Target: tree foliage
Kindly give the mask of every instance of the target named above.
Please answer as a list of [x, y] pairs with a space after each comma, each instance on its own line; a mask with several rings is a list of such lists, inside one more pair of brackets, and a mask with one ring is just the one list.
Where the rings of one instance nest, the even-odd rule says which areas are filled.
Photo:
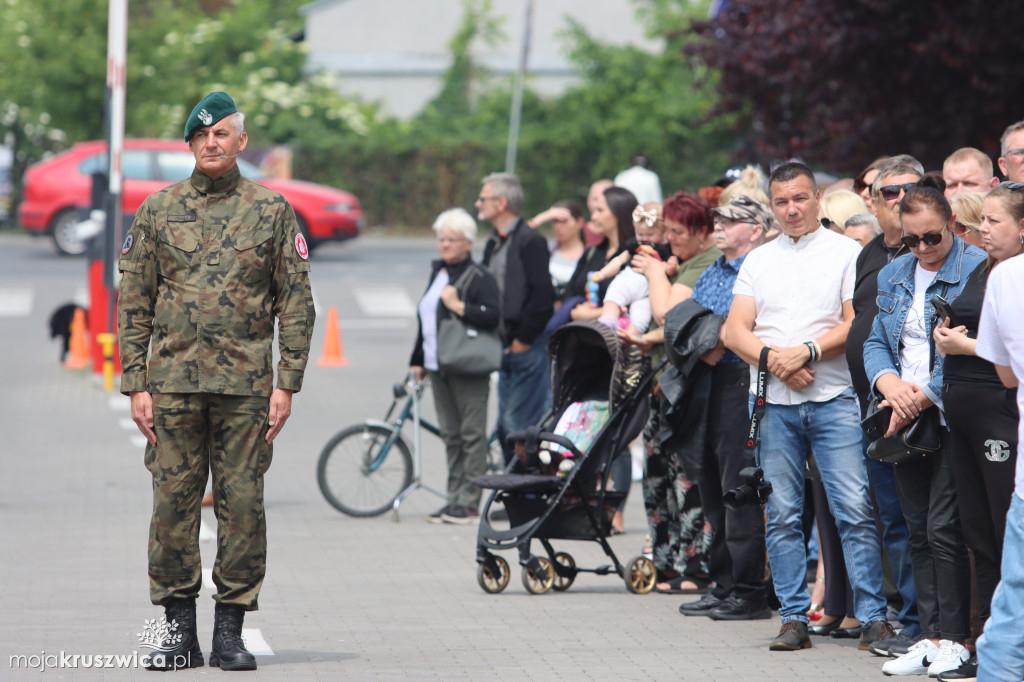
[[[355, 191], [372, 223], [423, 226], [446, 207], [469, 204], [478, 192], [480, 177], [503, 167], [513, 79], [488, 73], [474, 58], [480, 46], [509, 40], [490, 0], [464, 0], [464, 15], [449, 41], [451, 64], [438, 95], [410, 122], [383, 117], [375, 107], [340, 96], [331, 74], [307, 72], [305, 46], [289, 38], [303, 23], [297, 9], [309, 0], [131, 0], [129, 6], [126, 135], [179, 138], [190, 107], [210, 90], [227, 90], [245, 113], [251, 148], [281, 143], [292, 146], [295, 176]], [[580, 83], [556, 97], [541, 97], [526, 86], [518, 155], [528, 211], [539, 210], [564, 197], [582, 200], [591, 181], [625, 169], [631, 154], [642, 149], [653, 159], [667, 192], [714, 182], [726, 166], [732, 141], [725, 118], [710, 119], [716, 77], [699, 61], [681, 56], [692, 37], [684, 31], [696, 11], [690, 0], [633, 0], [655, 38], [663, 39], [666, 49], [653, 52], [601, 43], [571, 23], [562, 38], [568, 54], [581, 73]], [[78, 141], [102, 138], [106, 64], [107, 0], [1, 0], [0, 5], [0, 139], [16, 148], [18, 182], [26, 164]]]
[[692, 28], [700, 39], [687, 48], [721, 74], [718, 111], [736, 114], [737, 129], [763, 159], [798, 156], [841, 171], [856, 172], [878, 155], [909, 152], [931, 167], [936, 167], [957, 147], [973, 145], [995, 156], [1001, 131], [1024, 114], [1024, 92], [1018, 87], [1014, 72], [1024, 56], [1024, 16], [1015, 4], [965, 0], [912, 3], [895, 0], [748, 0], [726, 2], [713, 20], [693, 22]]
[[[265, 144], [280, 142], [310, 142], [327, 133], [356, 136], [365, 135], [376, 116], [375, 109], [340, 97], [330, 74], [305, 72], [305, 47], [289, 38], [289, 33], [302, 26], [298, 9], [306, 0], [131, 0], [129, 15], [125, 135], [179, 138], [188, 112], [205, 93], [218, 89], [229, 90], [240, 107], [251, 114], [246, 123], [251, 135]], [[106, 82], [107, 0], [6, 0], [0, 4], [0, 141], [12, 146], [16, 157], [15, 178], [18, 182], [26, 165], [73, 142], [102, 138]]]
[[[523, 181], [527, 213], [542, 210], [558, 199], [570, 198], [582, 202], [590, 183], [599, 178], [614, 176], [637, 150], [645, 151], [653, 160], [667, 192], [713, 183], [726, 169], [733, 141], [726, 118], [709, 119], [714, 100], [714, 76], [699, 61], [681, 58], [681, 50], [690, 37], [682, 33], [695, 12], [691, 3], [678, 0], [643, 0], [637, 5], [649, 9], [652, 34], [665, 37], [666, 48], [653, 54], [634, 47], [602, 44], [571, 21], [562, 37], [571, 61], [580, 71], [581, 81], [556, 97], [540, 97], [527, 86], [523, 104], [517, 171]], [[467, 205], [479, 192], [479, 180], [487, 173], [503, 169], [513, 80], [488, 74], [472, 60], [473, 41], [500, 39], [500, 29], [488, 12], [488, 2], [468, 2], [464, 18], [449, 45], [452, 64], [438, 96], [411, 122], [381, 122], [367, 138], [342, 140], [333, 152], [311, 149], [295, 158], [324, 169], [324, 155], [336, 160], [327, 173], [334, 173], [360, 196], [374, 223], [427, 225], [439, 211], [454, 205]]]

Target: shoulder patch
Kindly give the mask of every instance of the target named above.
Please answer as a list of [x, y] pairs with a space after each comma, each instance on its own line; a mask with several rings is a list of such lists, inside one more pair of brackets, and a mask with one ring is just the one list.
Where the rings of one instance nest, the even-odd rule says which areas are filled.
[[295, 248], [298, 255], [303, 259], [308, 259], [309, 255], [309, 248], [303, 235], [301, 232], [296, 234], [295, 241]]
[[121, 254], [124, 255], [128, 253], [131, 250], [134, 243], [134, 235], [129, 231], [126, 235], [121, 248]]

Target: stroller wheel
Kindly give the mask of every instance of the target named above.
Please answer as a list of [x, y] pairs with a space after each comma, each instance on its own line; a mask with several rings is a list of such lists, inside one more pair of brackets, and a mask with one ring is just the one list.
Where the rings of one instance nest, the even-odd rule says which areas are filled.
[[637, 594], [645, 594], [650, 592], [655, 586], [657, 577], [657, 571], [652, 560], [643, 555], [639, 555], [630, 560], [626, 570], [625, 581], [627, 589], [631, 592]]
[[575, 569], [575, 562], [570, 554], [563, 552], [559, 552], [554, 555], [555, 562], [561, 566], [571, 569], [570, 575], [564, 577], [559, 575], [556, 570], [554, 574], [552, 587], [557, 591], [566, 591], [573, 583], [577, 573]]
[[527, 591], [533, 594], [543, 594], [550, 590], [554, 582], [554, 572], [549, 560], [542, 557], [537, 557], [537, 561], [541, 564], [542, 575], [535, 572], [527, 566], [523, 566], [522, 571], [522, 582]]
[[478, 583], [483, 590], [489, 593], [499, 593], [507, 587], [510, 577], [510, 571], [507, 561], [501, 557], [496, 555], [491, 555], [498, 569], [498, 575], [495, 575], [491, 568], [482, 563], [478, 564], [477, 577]]

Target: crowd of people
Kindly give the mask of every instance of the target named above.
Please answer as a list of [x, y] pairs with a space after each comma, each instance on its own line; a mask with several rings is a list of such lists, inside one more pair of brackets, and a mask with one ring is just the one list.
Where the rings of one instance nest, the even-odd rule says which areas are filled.
[[[466, 524], [476, 518], [479, 496], [470, 483], [485, 459], [486, 382], [436, 372], [438, 317], [453, 314], [498, 331], [504, 350], [498, 378], [499, 435], [539, 423], [550, 402], [546, 340], [553, 330], [571, 320], [599, 320], [659, 365], [664, 356], [666, 318], [688, 301], [717, 316], [718, 343], [703, 353], [685, 405], [701, 407], [672, 413], [654, 383], [644, 441], [643, 497], [650, 531], [645, 549], [656, 565], [658, 592], [695, 595], [678, 608], [683, 615], [721, 620], [782, 619], [773, 652], [810, 648], [813, 636], [859, 639], [859, 648], [887, 658], [881, 669], [886, 675], [930, 675], [945, 680], [1024, 678], [1024, 643], [1014, 618], [1022, 572], [1003, 550], [1020, 545], [1021, 526], [1007, 521], [1024, 513], [1024, 471], [1017, 469], [1020, 407], [1015, 387], [1021, 369], [1019, 276], [1024, 248], [1024, 120], [1004, 133], [997, 165], [1007, 180], [1001, 183], [987, 154], [974, 148], [956, 149], [934, 173], [908, 155], [880, 157], [856, 176], [821, 185], [812, 169], [797, 160], [781, 164], [767, 177], [755, 166], [731, 171], [715, 185], [656, 199], [648, 159], [638, 154], [630, 171], [594, 184], [586, 200], [590, 222], [574, 201], [561, 201], [528, 221], [522, 218], [522, 186], [512, 174], [485, 177], [476, 205], [478, 218], [492, 225], [480, 267], [470, 262], [474, 221], [460, 209], [443, 213], [437, 224], [441, 255], [420, 306], [420, 333], [411, 365], [433, 377], [451, 471], [448, 504], [430, 519]], [[924, 455], [878, 457], [860, 422], [882, 410], [881, 443], [933, 424], [939, 439]], [[754, 468], [772, 488], [763, 504], [725, 505], [722, 494], [750, 482]], [[610, 474], [616, 490], [630, 489], [629, 451], [615, 457]], [[477, 291], [458, 292], [450, 285], [467, 266], [479, 269]], [[756, 447], [746, 441], [752, 413], [757, 427]], [[547, 226], [555, 237], [549, 246], [537, 229]], [[810, 553], [818, 553], [817, 574], [809, 573]], [[611, 532], [623, 530], [620, 509]], [[643, 198], [623, 185], [636, 181]]]

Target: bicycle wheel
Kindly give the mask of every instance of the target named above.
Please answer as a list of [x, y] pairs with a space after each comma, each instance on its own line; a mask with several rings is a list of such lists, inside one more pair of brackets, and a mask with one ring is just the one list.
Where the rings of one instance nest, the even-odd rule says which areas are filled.
[[391, 509], [395, 498], [412, 483], [413, 465], [409, 447], [399, 435], [375, 470], [369, 470], [381, 453], [381, 449], [394, 433], [392, 429], [377, 425], [359, 424], [345, 429], [332, 438], [326, 445], [320, 455], [317, 471], [318, 484], [325, 499], [338, 511], [354, 517], [371, 517], [380, 515]]

